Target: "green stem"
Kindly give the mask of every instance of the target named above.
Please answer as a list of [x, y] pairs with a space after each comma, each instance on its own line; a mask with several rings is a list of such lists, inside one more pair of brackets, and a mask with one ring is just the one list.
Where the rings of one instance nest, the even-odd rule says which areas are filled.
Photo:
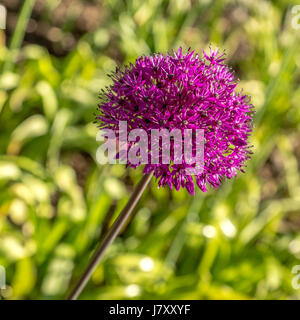
[[68, 300], [76, 300], [82, 291], [85, 287], [88, 281], [92, 275], [95, 269], [101, 260], [104, 254], [110, 245], [114, 240], [129, 217], [143, 193], [150, 181], [153, 174], [154, 173], [150, 173], [143, 176], [133, 192], [128, 202], [102, 241], [99, 245], [86, 268], [72, 290], [68, 297]]
[[25, 32], [26, 32], [27, 25], [30, 18], [33, 7], [35, 3], [35, 0], [25, 0], [22, 7], [17, 24], [13, 33], [9, 47], [9, 51], [10, 51], [9, 55], [8, 55], [3, 67], [3, 71], [12, 71], [13, 68], [17, 50], [19, 49], [23, 41]]

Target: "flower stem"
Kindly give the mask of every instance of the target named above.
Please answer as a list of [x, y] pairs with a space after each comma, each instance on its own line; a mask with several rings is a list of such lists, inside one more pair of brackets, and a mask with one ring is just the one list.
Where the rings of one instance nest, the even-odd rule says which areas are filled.
[[120, 231], [122, 227], [129, 217], [143, 193], [145, 189], [149, 183], [152, 177], [153, 173], [151, 173], [143, 176], [143, 177], [138, 184], [134, 190], [129, 200], [124, 208], [107, 233], [103, 240], [99, 245], [86, 268], [73, 289], [68, 297], [68, 300], [76, 300], [86, 285], [92, 274], [95, 269], [100, 262], [104, 254], [110, 245], [116, 237]]

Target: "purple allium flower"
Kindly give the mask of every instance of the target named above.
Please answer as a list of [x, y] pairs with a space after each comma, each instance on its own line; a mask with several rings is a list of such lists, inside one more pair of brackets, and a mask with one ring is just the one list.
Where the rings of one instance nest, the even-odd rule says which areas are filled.
[[[235, 90], [237, 83], [231, 70], [224, 62], [223, 54], [219, 54], [218, 50], [210, 50], [209, 54], [203, 52], [204, 58], [190, 50], [184, 55], [180, 47], [178, 51], [170, 55], [156, 54], [152, 56], [139, 57], [134, 64], [125, 67], [123, 71], [118, 69], [111, 76], [113, 83], [106, 91], [102, 90], [101, 101], [99, 105], [100, 114], [96, 118], [101, 129], [109, 128], [114, 130], [118, 136], [118, 121], [127, 121], [129, 130], [142, 127], [150, 136], [150, 130], [165, 128], [171, 130], [175, 128], [180, 129], [204, 129], [204, 165], [202, 174], [193, 176], [186, 174], [185, 170], [188, 165], [186, 163], [178, 164], [171, 163], [167, 164], [146, 164], [144, 168], [144, 174], [154, 171], [154, 176], [159, 180], [158, 185], [174, 187], [178, 190], [182, 187], [187, 189], [190, 194], [194, 194], [194, 180], [204, 193], [208, 184], [216, 188], [220, 185], [222, 178], [230, 178], [236, 175], [238, 170], [243, 172], [243, 164], [249, 157], [250, 152], [247, 140], [252, 130], [251, 124], [252, 120], [253, 107], [249, 102], [249, 97]], [[127, 163], [131, 168], [138, 165]], [[128, 144], [128, 149], [132, 146]]]

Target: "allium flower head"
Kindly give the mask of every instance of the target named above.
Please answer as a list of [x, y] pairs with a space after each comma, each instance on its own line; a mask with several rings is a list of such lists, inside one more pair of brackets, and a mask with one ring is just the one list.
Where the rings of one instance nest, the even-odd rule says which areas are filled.
[[[249, 147], [247, 141], [248, 137], [252, 130], [251, 124], [252, 120], [253, 107], [249, 102], [249, 97], [236, 90], [237, 83], [231, 70], [224, 62], [224, 54], [220, 54], [217, 50], [210, 50], [209, 54], [204, 52], [202, 57], [189, 50], [185, 55], [180, 47], [178, 51], [171, 54], [138, 57], [134, 64], [125, 67], [122, 72], [119, 68], [112, 75], [113, 84], [100, 95], [99, 113], [96, 118], [101, 129], [108, 128], [114, 130], [118, 136], [118, 121], [127, 121], [129, 130], [137, 128], [144, 129], [150, 136], [150, 130], [165, 128], [171, 131], [173, 129], [204, 129], [204, 164], [202, 173], [194, 176], [188, 175], [184, 169], [189, 165], [185, 163], [179, 164], [172, 163], [168, 164], [146, 164], [144, 168], [144, 174], [154, 171], [154, 175], [158, 180], [159, 186], [174, 186], [178, 191], [181, 187], [187, 189], [189, 193], [194, 194], [194, 181], [204, 193], [208, 184], [217, 188], [223, 178], [230, 178], [236, 175], [238, 171], [243, 171], [244, 162], [249, 158]], [[137, 165], [129, 162], [127, 166], [136, 167]], [[128, 149], [132, 146], [128, 144]]]

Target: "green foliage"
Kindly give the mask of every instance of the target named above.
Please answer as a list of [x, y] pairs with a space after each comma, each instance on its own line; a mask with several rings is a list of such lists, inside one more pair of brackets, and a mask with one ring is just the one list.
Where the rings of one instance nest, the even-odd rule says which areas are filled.
[[[100, 167], [95, 161], [97, 127], [92, 123], [99, 90], [110, 83], [106, 74], [112, 71], [116, 65], [131, 62], [139, 55], [168, 50], [181, 46], [199, 51], [210, 44], [226, 49], [228, 60], [235, 70], [246, 93], [251, 95], [257, 111], [252, 141], [254, 154], [246, 173], [231, 181], [225, 181], [220, 189], [190, 196], [184, 191], [158, 190], [154, 180], [141, 200], [132, 220], [108, 251], [82, 295], [83, 299], [300, 299], [300, 291], [292, 288], [292, 267], [300, 262], [300, 197], [299, 157], [300, 147], [299, 31], [291, 28], [289, 10], [284, 1], [220, 1], [110, 0], [103, 3], [107, 16], [101, 27], [82, 36], [73, 50], [65, 57], [53, 57], [44, 47], [32, 44], [21, 47], [17, 58], [4, 46], [0, 46], [0, 111], [0, 262], [7, 270], [8, 289], [2, 292], [3, 297], [9, 299], [62, 299], [71, 284], [84, 268], [94, 247], [127, 201], [133, 186], [140, 179], [141, 171], [127, 170], [121, 165]], [[16, 58], [11, 69], [2, 68]]]

